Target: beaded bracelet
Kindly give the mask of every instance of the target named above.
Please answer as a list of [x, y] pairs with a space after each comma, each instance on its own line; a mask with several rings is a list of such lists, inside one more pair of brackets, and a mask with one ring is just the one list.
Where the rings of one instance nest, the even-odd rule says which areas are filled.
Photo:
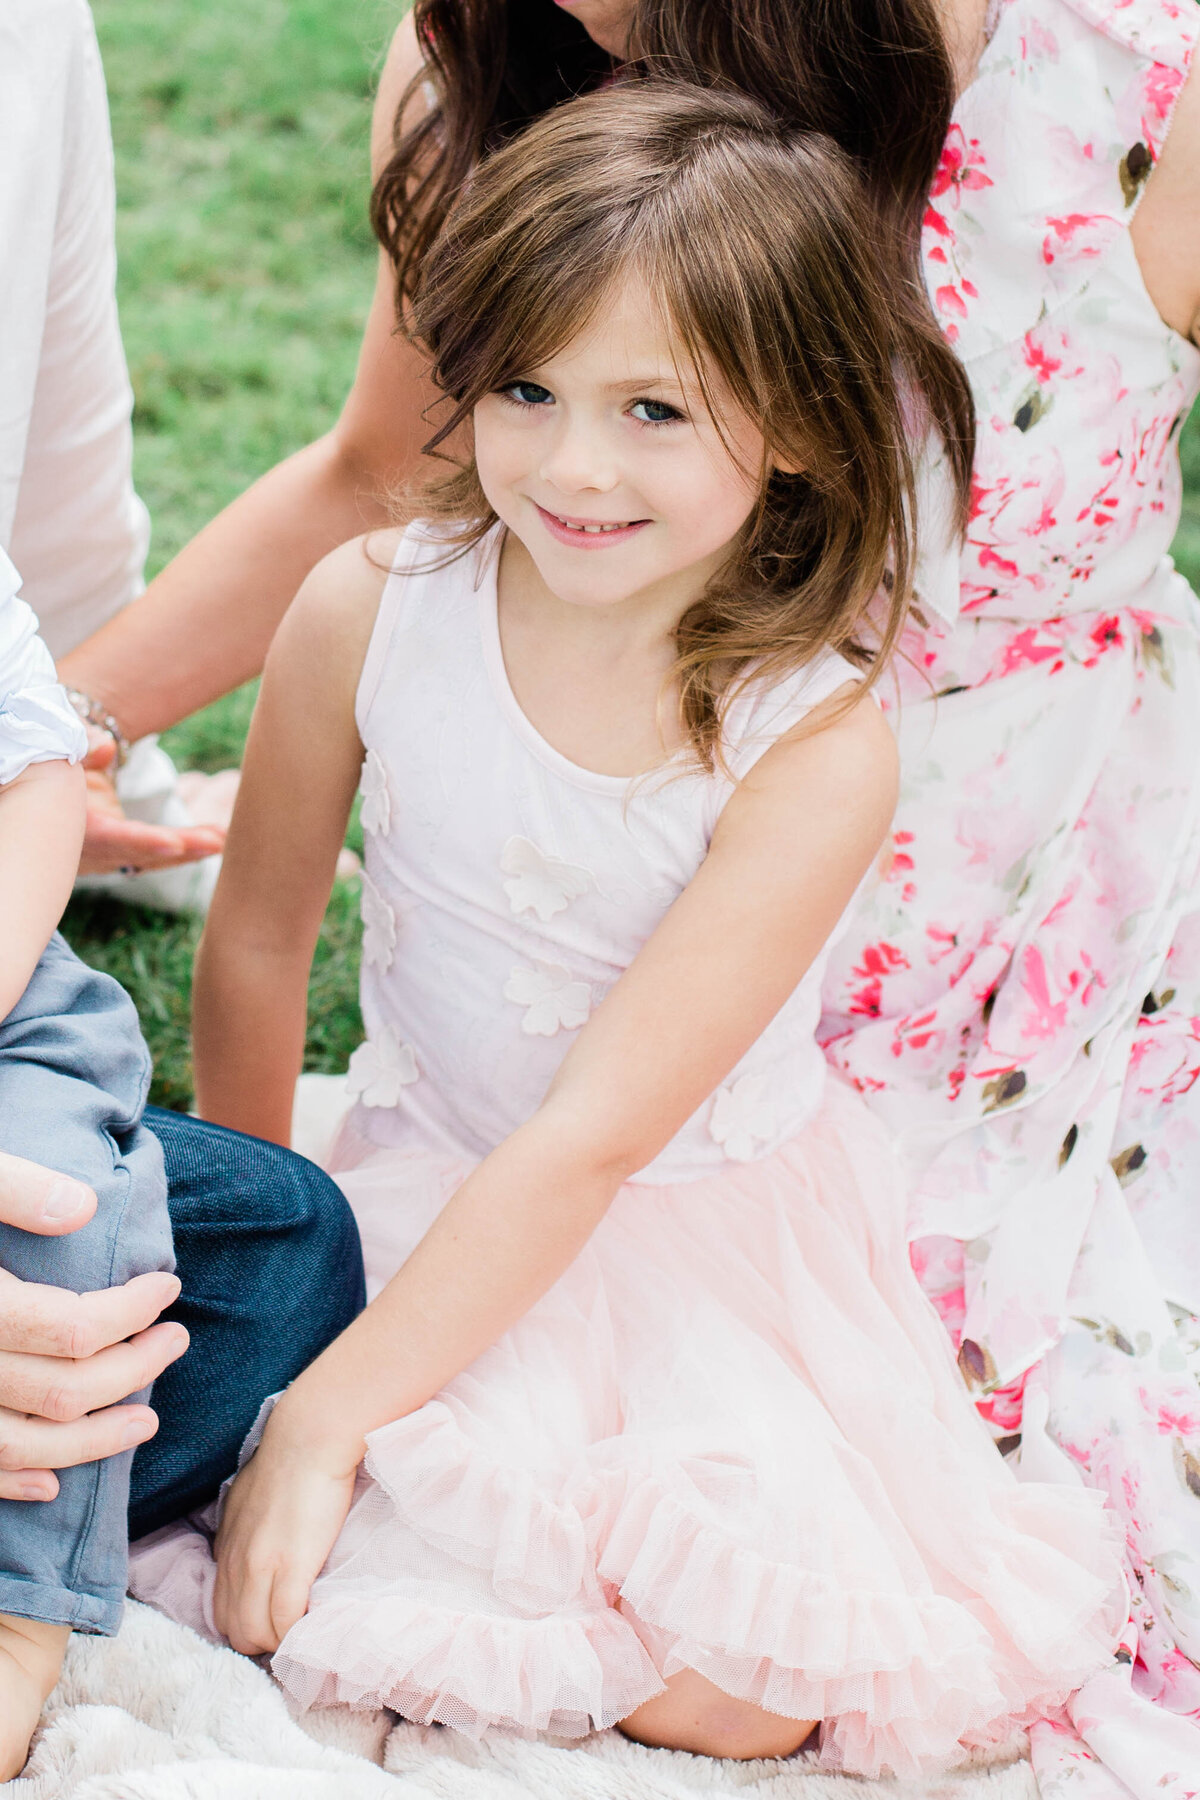
[[113, 739], [116, 749], [115, 767], [119, 769], [124, 765], [129, 755], [130, 745], [113, 715], [97, 700], [78, 689], [68, 688], [64, 691], [69, 702], [77, 714], [84, 723], [107, 734]]

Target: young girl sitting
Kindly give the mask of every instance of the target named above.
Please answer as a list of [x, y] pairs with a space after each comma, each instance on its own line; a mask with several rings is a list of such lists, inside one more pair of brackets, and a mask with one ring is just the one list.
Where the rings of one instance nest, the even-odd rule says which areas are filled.
[[[151, 1066], [132, 1003], [112, 978], [88, 969], [54, 932], [77, 871], [84, 824], [83, 727], [68, 703], [10, 561], [0, 550], [0, 1154], [33, 1162], [63, 1177], [47, 1180], [43, 1236], [0, 1224], [0, 1269], [23, 1280], [89, 1293], [173, 1267], [162, 1150], [141, 1122]], [[126, 1585], [128, 1492], [133, 1446], [152, 1435], [156, 1422], [147, 1407], [129, 1415], [127, 1453], [59, 1472], [30, 1471], [7, 1491], [22, 1497], [0, 1499], [0, 1782], [20, 1773], [44, 1700], [56, 1683], [70, 1629], [112, 1635], [119, 1625]], [[0, 1412], [0, 1468], [20, 1472], [12, 1416]], [[52, 1359], [27, 1358], [29, 1380], [51, 1390], [56, 1380]]]
[[562, 107], [477, 170], [428, 257], [415, 324], [449, 404], [439, 441], [468, 430], [473, 452], [406, 532], [339, 549], [307, 581], [272, 650], [198, 976], [195, 1056], [204, 1114], [285, 1141], [304, 1035], [306, 974], [356, 783], [363, 793], [364, 1042], [333, 1164], [359, 1218], [376, 1298], [278, 1402], [228, 1498], [217, 1544], [215, 1620], [237, 1649], [264, 1652], [298, 1701], [389, 1705], [410, 1719], [576, 1736], [614, 1723], [642, 1742], [739, 1757], [789, 1755], [820, 1726], [827, 1764], [869, 1775], [942, 1765], [1062, 1699], [1110, 1657], [1126, 1611], [1114, 1547], [1095, 1495], [1016, 1482], [979, 1425], [907, 1264], [902, 1203], [885, 1140], [855, 1095], [829, 1080], [813, 1038], [824, 952], [887, 832], [898, 780], [892, 737], [865, 690], [897, 633], [908, 595], [918, 334], [875, 263], [873, 230], [853, 170], [824, 140], [788, 133], [743, 99], [635, 84]]

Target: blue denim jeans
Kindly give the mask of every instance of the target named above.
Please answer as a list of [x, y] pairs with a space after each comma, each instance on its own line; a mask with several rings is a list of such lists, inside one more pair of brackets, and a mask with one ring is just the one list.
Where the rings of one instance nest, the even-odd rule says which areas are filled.
[[192, 1334], [190, 1348], [157, 1380], [150, 1399], [160, 1418], [158, 1435], [137, 1449], [133, 1464], [129, 1527], [133, 1539], [158, 1528], [210, 1499], [237, 1464], [238, 1451], [266, 1396], [286, 1386], [346, 1327], [366, 1303], [358, 1229], [341, 1190], [319, 1168], [288, 1150], [187, 1116], [148, 1108], [144, 1118], [164, 1149], [181, 1297], [166, 1316], [180, 1320]]
[[365, 1299], [358, 1233], [342, 1192], [321, 1170], [287, 1150], [191, 1118], [143, 1106], [150, 1064], [131, 1001], [112, 979], [89, 969], [56, 936], [21, 1000], [0, 1026], [0, 1148], [80, 1178], [98, 1192], [96, 1217], [78, 1232], [52, 1240], [0, 1225], [0, 1265], [19, 1277], [85, 1292], [117, 1285], [146, 1270], [176, 1267], [184, 1288], [170, 1315], [188, 1327], [192, 1344], [148, 1394], [161, 1419], [159, 1434], [135, 1452], [59, 1472], [60, 1494], [50, 1503], [0, 1501], [0, 1611], [109, 1635], [118, 1628], [126, 1583], [128, 1539], [155, 1529], [209, 1499], [235, 1467], [239, 1448], [267, 1395], [285, 1386], [361, 1311]]
[[[98, 1205], [87, 1227], [52, 1239], [0, 1224], [0, 1266], [21, 1279], [85, 1292], [117, 1286], [138, 1274], [173, 1267], [165, 1172], [161, 1147], [141, 1121], [151, 1065], [132, 1003], [112, 978], [87, 968], [56, 935], [43, 955], [21, 999], [0, 1025], [0, 1149], [78, 1178], [95, 1189]], [[126, 1581], [126, 1514], [132, 1452], [60, 1471], [60, 1492], [50, 1503], [0, 1502], [0, 1611], [108, 1634], [119, 1624]]]

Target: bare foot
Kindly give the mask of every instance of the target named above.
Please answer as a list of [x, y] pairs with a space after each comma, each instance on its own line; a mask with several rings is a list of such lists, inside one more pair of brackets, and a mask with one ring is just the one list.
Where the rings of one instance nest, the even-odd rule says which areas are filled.
[[0, 1783], [19, 1776], [28, 1759], [30, 1743], [45, 1702], [57, 1682], [71, 1628], [0, 1614]]

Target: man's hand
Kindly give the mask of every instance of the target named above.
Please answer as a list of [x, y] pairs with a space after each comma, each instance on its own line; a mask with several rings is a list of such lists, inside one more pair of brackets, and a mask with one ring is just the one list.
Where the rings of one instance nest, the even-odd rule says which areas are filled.
[[218, 1568], [214, 1597], [214, 1622], [234, 1649], [251, 1656], [275, 1651], [290, 1628], [307, 1610], [310, 1591], [345, 1521], [353, 1495], [357, 1464], [352, 1457], [333, 1454], [324, 1444], [301, 1441], [290, 1434], [278, 1406], [268, 1421], [261, 1444], [236, 1478], [228, 1493], [215, 1546]]
[[[84, 1295], [19, 1280], [0, 1269], [0, 1499], [51, 1500], [59, 1490], [53, 1470], [102, 1459], [150, 1438], [157, 1429], [157, 1417], [148, 1406], [119, 1404], [126, 1395], [147, 1386], [188, 1347], [188, 1332], [178, 1323], [153, 1323], [181, 1291], [177, 1277], [163, 1273], [141, 1275], [122, 1287]], [[83, 1184], [23, 1159], [0, 1153], [0, 1221], [45, 1236], [61, 1236], [84, 1226], [95, 1213], [95, 1194]]]

